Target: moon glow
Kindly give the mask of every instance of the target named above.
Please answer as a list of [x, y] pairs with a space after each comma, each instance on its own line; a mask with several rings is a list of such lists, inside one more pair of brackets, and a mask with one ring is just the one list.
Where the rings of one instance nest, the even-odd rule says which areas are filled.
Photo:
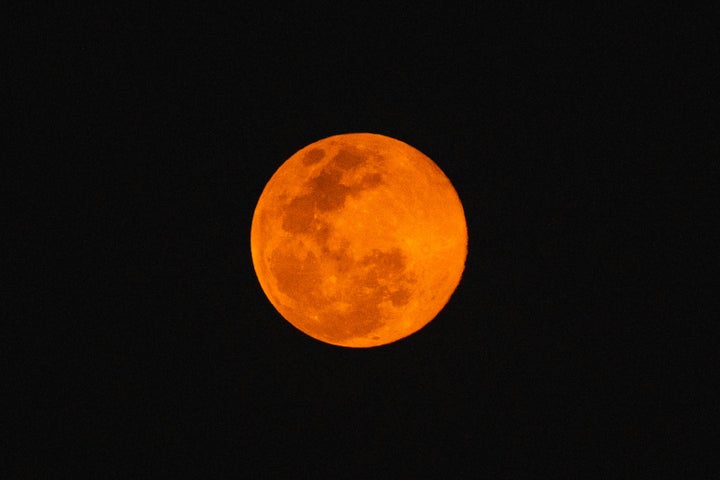
[[254, 268], [261, 286], [271, 303], [287, 321], [311, 337], [330, 344], [348, 347], [371, 347], [391, 343], [414, 333], [431, 321], [446, 304], [459, 283], [467, 254], [467, 229], [462, 204], [450, 181], [435, 163], [418, 150], [401, 141], [377, 134], [353, 133], [328, 137], [304, 147], [283, 163], [266, 185], [256, 206], [251, 227], [251, 250]]

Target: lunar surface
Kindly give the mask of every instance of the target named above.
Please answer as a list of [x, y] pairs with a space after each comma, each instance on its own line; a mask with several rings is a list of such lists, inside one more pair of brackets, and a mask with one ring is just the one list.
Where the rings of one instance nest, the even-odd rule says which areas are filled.
[[386, 136], [366, 133], [354, 133], [329, 137], [306, 146], [283, 163], [267, 184], [257, 204], [251, 227], [251, 250], [254, 267], [263, 291], [282, 316], [299, 330], [323, 342], [346, 347], [371, 347], [390, 343], [416, 332], [432, 320], [444, 307], [460, 281], [467, 253], [467, 229], [462, 205], [450, 181], [433, 161], [411, 146]]

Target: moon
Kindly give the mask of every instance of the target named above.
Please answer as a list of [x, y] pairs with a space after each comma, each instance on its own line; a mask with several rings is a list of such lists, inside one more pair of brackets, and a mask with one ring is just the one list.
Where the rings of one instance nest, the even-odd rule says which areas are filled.
[[367, 133], [350, 133], [324, 138], [301, 149], [281, 165], [264, 188], [254, 212], [251, 229], [251, 251], [254, 268], [262, 288], [271, 303], [286, 320], [302, 332], [320, 341], [339, 346], [361, 348], [389, 344], [417, 332], [436, 317], [446, 304], [460, 282], [467, 254], [467, 228], [462, 204], [450, 180], [430, 158], [404, 142], [382, 135]]

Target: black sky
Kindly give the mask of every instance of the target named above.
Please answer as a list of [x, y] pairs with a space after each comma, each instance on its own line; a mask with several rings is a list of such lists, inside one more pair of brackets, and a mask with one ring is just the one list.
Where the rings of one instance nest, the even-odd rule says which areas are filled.
[[[10, 135], [22, 144], [9, 156], [22, 160], [14, 173], [6, 269], [14, 279], [22, 314], [13, 317], [10, 351], [19, 355], [8, 389], [19, 393], [18, 429], [9, 442], [11, 478], [55, 477], [58, 472], [78, 471], [74, 478], [156, 478], [185, 473], [200, 478], [504, 478], [611, 477], [672, 470], [687, 479], [715, 472], [697, 413], [709, 405], [699, 391], [712, 374], [700, 366], [710, 353], [709, 311], [700, 293], [718, 256], [688, 261], [686, 252], [711, 245], [699, 228], [711, 210], [699, 154], [718, 159], [717, 124], [701, 118], [717, 111], [707, 70], [720, 45], [717, 34], [708, 39], [715, 16], [681, 6], [644, 8], [429, 6], [304, 5], [275, 6], [239, 3], [221, 6], [98, 6], [73, 10], [18, 11], [8, 69], [14, 112]], [[447, 307], [422, 331], [396, 344], [368, 350], [343, 349], [313, 341], [285, 322], [267, 301], [253, 273], [249, 243], [251, 215], [264, 185], [281, 163], [300, 148], [323, 137], [346, 132], [374, 132], [404, 140], [432, 158], [453, 182], [466, 210], [470, 246], [465, 275]]]

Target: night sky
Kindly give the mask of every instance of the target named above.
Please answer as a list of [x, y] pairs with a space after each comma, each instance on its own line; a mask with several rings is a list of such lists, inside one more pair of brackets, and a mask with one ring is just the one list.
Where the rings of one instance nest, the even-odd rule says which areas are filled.
[[[667, 472], [694, 479], [718, 472], [708, 444], [699, 441], [707, 400], [699, 390], [715, 374], [700, 366], [714, 348], [702, 291], [717, 254], [702, 261], [685, 258], [686, 252], [712, 246], [698, 226], [710, 212], [702, 163], [689, 160], [693, 154], [720, 153], [717, 124], [700, 118], [718, 109], [705, 71], [720, 42], [701, 37], [715, 25], [712, 15], [683, 7], [615, 10], [524, 5], [514, 8], [384, 5], [270, 6], [258, 1], [211, 7], [102, 5], [74, 10], [17, 11], [10, 66], [13, 125], [8, 133], [22, 144], [11, 157], [21, 159], [14, 175], [5, 271], [13, 277], [21, 314], [12, 315], [10, 391], [19, 393], [7, 478], [116, 478], [430, 478], [585, 478], [592, 474], [608, 478]], [[252, 212], [266, 182], [287, 158], [312, 141], [347, 132], [375, 132], [407, 142], [434, 160], [452, 181], [466, 210], [470, 245], [464, 276], [446, 308], [424, 330], [396, 343], [374, 349], [345, 349], [314, 341], [287, 323], [268, 302], [253, 271], [249, 243]]]

